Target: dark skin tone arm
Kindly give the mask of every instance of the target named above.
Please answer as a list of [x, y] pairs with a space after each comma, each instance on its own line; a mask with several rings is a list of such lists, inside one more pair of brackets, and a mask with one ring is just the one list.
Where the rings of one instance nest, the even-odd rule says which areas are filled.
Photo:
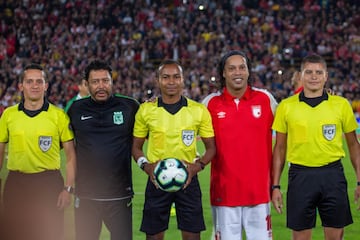
[[[215, 155], [216, 151], [214, 136], [210, 138], [202, 138], [206, 150], [204, 156], [200, 159], [199, 160], [205, 165], [207, 165]], [[134, 137], [133, 140], [132, 154], [136, 162], [139, 157], [144, 156], [144, 154], [142, 150], [144, 142], [145, 142], [145, 138], [142, 138]], [[196, 175], [198, 172], [202, 170], [202, 166], [199, 162], [191, 163], [183, 161], [186, 164], [188, 173], [189, 173], [189, 177], [184, 187], [185, 188], [190, 184], [192, 177]], [[144, 165], [144, 170], [154, 184], [155, 184], [154, 178], [155, 180], [155, 178], [153, 173], [156, 166], [157, 162], [153, 163], [148, 163]]]

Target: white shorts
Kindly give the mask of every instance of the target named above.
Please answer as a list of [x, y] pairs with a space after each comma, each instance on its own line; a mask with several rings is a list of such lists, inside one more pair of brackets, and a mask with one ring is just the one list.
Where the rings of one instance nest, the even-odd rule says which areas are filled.
[[253, 205], [255, 206], [236, 207], [212, 206], [214, 229], [215, 240], [242, 240], [242, 231], [244, 230], [247, 240], [272, 240], [272, 233], [270, 211], [270, 203], [264, 203], [266, 204]]

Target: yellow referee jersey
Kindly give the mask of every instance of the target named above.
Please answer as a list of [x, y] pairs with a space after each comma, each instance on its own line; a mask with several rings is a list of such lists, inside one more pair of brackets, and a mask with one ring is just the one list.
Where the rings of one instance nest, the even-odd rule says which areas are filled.
[[343, 133], [347, 133], [356, 130], [358, 126], [350, 104], [347, 99], [339, 96], [328, 95], [328, 100], [323, 100], [320, 104], [315, 107], [310, 106], [304, 102], [299, 100], [299, 95], [297, 94], [281, 101], [276, 111], [275, 117], [272, 128], [278, 132], [287, 134], [287, 161], [292, 163], [310, 167], [314, 167], [323, 166], [340, 159], [345, 156], [345, 152], [343, 148]]
[[207, 109], [204, 105], [187, 98], [187, 105], [182, 107], [177, 113], [171, 114], [158, 104], [159, 99], [153, 102], [146, 102], [141, 104], [135, 118], [135, 123], [133, 135], [141, 138], [148, 137], [147, 153], [147, 157], [151, 163], [159, 160], [172, 157], [191, 162], [196, 156], [197, 151], [196, 146], [196, 139], [198, 135], [205, 138], [213, 137], [214, 135], [212, 124], [211, 117]]
[[25, 173], [35, 173], [47, 170], [53, 170], [60, 169], [60, 142], [65, 142], [73, 139], [73, 133], [69, 128], [69, 119], [63, 110], [49, 103], [48, 111], [42, 111], [34, 117], [30, 117], [21, 110], [19, 110], [19, 104], [6, 108], [0, 119], [0, 142], [8, 143], [8, 154], [7, 169], [14, 171], [19, 171]]

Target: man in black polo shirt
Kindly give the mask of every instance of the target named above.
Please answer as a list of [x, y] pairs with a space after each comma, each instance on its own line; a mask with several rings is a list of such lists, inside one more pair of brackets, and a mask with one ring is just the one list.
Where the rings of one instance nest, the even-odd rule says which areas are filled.
[[132, 208], [131, 203], [133, 195], [131, 169], [131, 159], [132, 133], [135, 115], [139, 105], [137, 101], [128, 97], [112, 94], [113, 85], [111, 68], [106, 62], [96, 60], [90, 63], [85, 70], [85, 78], [91, 97], [75, 101], [68, 111], [75, 136], [76, 150], [78, 161], [76, 184], [75, 216], [76, 234], [76, 240], [98, 240], [103, 222], [106, 225], [111, 235], [111, 240], [132, 239]]

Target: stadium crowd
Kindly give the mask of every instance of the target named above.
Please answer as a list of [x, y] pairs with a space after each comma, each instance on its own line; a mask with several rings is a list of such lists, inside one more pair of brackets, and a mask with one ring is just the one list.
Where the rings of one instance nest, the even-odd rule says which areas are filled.
[[17, 89], [17, 81], [24, 66], [30, 62], [41, 63], [48, 71], [50, 83], [48, 95], [50, 101], [62, 108], [77, 92], [77, 79], [81, 78], [85, 66], [91, 61], [97, 58], [108, 61], [112, 65], [115, 92], [134, 97], [140, 101], [158, 93], [155, 84], [155, 67], [164, 57], [180, 60], [185, 67], [186, 95], [199, 101], [211, 92], [216, 91], [218, 86], [216, 65], [223, 53], [231, 49], [239, 49], [247, 52], [252, 60], [252, 84], [269, 90], [279, 101], [293, 92], [290, 80], [293, 71], [299, 68], [299, 60], [309, 53], [317, 53], [325, 57], [329, 65], [329, 79], [327, 87], [350, 100], [356, 113], [360, 111], [360, 2], [356, 0], [337, 1], [333, 0], [257, 0], [223, 0], [219, 1], [203, 0], [176, 0], [172, 1], [158, 0], [124, 0], [120, 1], [100, 0], [96, 1], [64, 0], [51, 1], [39, 0], [0, 0], [0, 84], [1, 110], [19, 101], [21, 97]]

